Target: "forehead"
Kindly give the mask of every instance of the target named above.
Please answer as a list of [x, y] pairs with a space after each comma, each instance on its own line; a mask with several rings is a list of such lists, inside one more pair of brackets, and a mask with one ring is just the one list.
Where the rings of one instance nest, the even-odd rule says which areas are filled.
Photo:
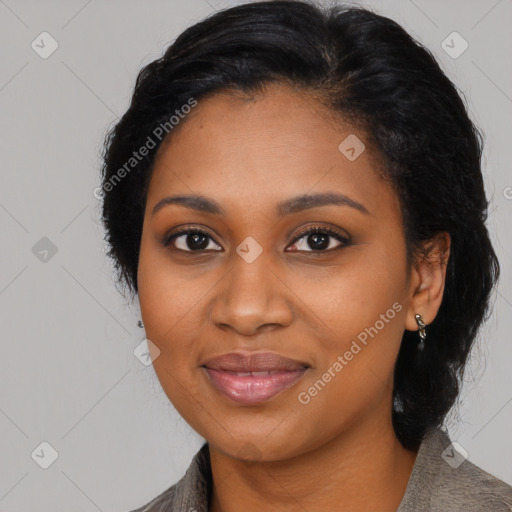
[[278, 84], [266, 87], [264, 94], [256, 94], [250, 97], [229, 91], [201, 99], [191, 113], [186, 115], [160, 147], [156, 159], [148, 193], [148, 207], [158, 201], [164, 193], [195, 193], [212, 196], [222, 203], [244, 202], [248, 206], [257, 197], [260, 204], [262, 196], [274, 203], [286, 198], [311, 192], [338, 191], [356, 198], [372, 198], [376, 201], [393, 200], [392, 192], [374, 170], [379, 160], [368, 142], [366, 134], [353, 128], [317, 101], [311, 94]]

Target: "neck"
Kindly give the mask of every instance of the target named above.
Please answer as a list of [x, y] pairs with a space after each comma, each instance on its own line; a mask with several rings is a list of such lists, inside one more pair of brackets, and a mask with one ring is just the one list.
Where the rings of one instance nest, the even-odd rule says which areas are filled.
[[367, 510], [378, 510], [382, 512], [396, 512], [405, 492], [418, 452], [405, 449], [397, 439], [389, 417], [386, 425], [358, 424], [317, 448], [290, 459], [280, 461], [249, 463], [230, 457], [210, 446], [210, 456], [213, 479], [210, 512], [227, 512], [273, 510], [288, 512], [300, 510], [315, 512], [338, 509], [342, 503], [344, 512]]

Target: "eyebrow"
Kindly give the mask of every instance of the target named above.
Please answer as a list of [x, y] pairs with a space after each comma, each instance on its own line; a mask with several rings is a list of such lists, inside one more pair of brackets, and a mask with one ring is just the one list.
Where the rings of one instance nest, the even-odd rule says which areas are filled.
[[[341, 193], [329, 193], [307, 194], [291, 198], [278, 203], [275, 210], [277, 215], [281, 217], [317, 207], [329, 205], [348, 206], [357, 210], [365, 214], [370, 214], [365, 206], [359, 202]], [[217, 215], [224, 216], [226, 212], [217, 202], [204, 196], [198, 195], [176, 195], [163, 198], [154, 206], [151, 216], [155, 215], [158, 211], [168, 205], [175, 204], [191, 209], [202, 212]]]

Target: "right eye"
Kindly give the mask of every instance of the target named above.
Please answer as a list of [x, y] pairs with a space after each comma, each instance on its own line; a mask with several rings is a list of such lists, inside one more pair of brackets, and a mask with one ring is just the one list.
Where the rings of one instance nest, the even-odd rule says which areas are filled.
[[164, 247], [169, 247], [186, 252], [197, 252], [208, 251], [209, 240], [215, 243], [212, 238], [206, 231], [196, 228], [191, 228], [187, 227], [179, 230], [166, 238], [163, 243]]

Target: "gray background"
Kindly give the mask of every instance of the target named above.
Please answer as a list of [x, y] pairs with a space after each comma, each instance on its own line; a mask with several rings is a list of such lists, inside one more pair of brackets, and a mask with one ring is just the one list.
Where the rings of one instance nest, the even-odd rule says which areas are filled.
[[[151, 366], [145, 367], [132, 353], [145, 337], [137, 325], [138, 305], [128, 305], [115, 289], [110, 265], [104, 254], [103, 231], [99, 222], [99, 203], [92, 193], [98, 185], [99, 153], [103, 137], [110, 124], [126, 110], [137, 73], [141, 66], [160, 56], [164, 48], [185, 28], [215, 10], [235, 3], [210, 0], [124, 1], [76, 0], [58, 1], [0, 0], [0, 26], [2, 37], [2, 63], [0, 71], [2, 182], [0, 193], [0, 224], [2, 231], [0, 305], [2, 332], [0, 367], [0, 511], [124, 511], [144, 504], [181, 477], [202, 441], [175, 412], [162, 391]], [[503, 268], [494, 314], [481, 333], [482, 341], [474, 352], [461, 397], [460, 417], [452, 413], [447, 424], [452, 439], [458, 441], [476, 464], [512, 484], [512, 421], [511, 350], [512, 308], [510, 219], [512, 215], [511, 134], [509, 120], [512, 113], [511, 59], [512, 0], [446, 1], [403, 0], [364, 3], [400, 23], [436, 54], [447, 74], [466, 93], [472, 117], [486, 132], [484, 171], [487, 191], [492, 201], [488, 225]], [[49, 32], [60, 46], [45, 60], [30, 47], [43, 30]], [[467, 50], [455, 60], [440, 45], [455, 30], [470, 44]], [[48, 449], [38, 458], [31, 455], [46, 440], [59, 454], [48, 470], [35, 463], [50, 455]]]

